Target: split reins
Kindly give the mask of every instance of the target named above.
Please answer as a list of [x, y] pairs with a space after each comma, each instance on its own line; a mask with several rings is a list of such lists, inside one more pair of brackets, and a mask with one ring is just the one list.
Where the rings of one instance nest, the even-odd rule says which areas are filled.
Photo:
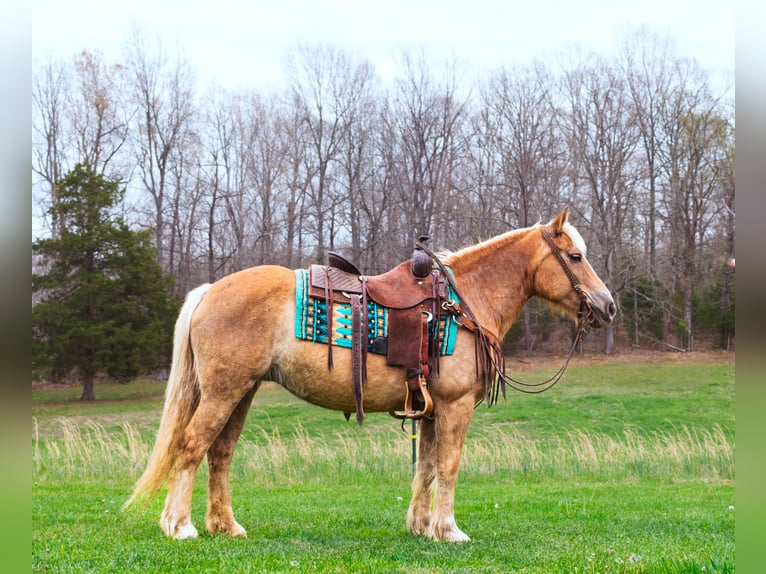
[[445, 310], [449, 310], [462, 318], [461, 325], [474, 332], [476, 343], [477, 372], [481, 368], [485, 384], [485, 397], [490, 407], [498, 400], [499, 391], [506, 397], [506, 385], [517, 391], [529, 394], [538, 394], [551, 389], [562, 377], [578, 345], [593, 319], [593, 309], [576, 276], [564, 258], [546, 227], [540, 227], [541, 233], [581, 301], [578, 313], [579, 320], [577, 330], [566, 358], [559, 370], [546, 380], [536, 383], [530, 383], [519, 380], [506, 373], [505, 357], [497, 337], [483, 328], [458, 288], [451, 270], [432, 252], [419, 241], [415, 244], [430, 256], [456, 295], [460, 303], [445, 302]]

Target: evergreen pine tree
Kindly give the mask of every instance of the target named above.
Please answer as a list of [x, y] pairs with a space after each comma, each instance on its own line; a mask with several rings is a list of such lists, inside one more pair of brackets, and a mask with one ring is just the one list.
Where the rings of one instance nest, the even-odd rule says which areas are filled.
[[173, 320], [179, 304], [173, 294], [171, 278], [164, 275], [158, 263], [150, 232], [132, 231], [115, 211], [124, 194], [117, 181], [111, 181], [83, 165], [79, 164], [59, 182], [59, 200], [49, 209], [49, 217], [61, 224], [58, 236], [33, 242], [33, 255], [38, 273], [33, 273], [32, 284], [36, 301], [32, 314], [33, 360], [38, 368], [46, 369], [54, 381], [76, 373], [83, 383], [82, 401], [94, 400], [94, 379], [99, 372], [123, 380], [167, 364], [171, 353]]

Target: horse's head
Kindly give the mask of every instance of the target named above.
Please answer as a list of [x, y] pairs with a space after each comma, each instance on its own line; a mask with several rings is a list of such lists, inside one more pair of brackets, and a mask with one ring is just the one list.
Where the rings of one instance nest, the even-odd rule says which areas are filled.
[[595, 328], [610, 323], [614, 317], [616, 310], [613, 298], [609, 290], [592, 268], [586, 257], [586, 246], [580, 234], [568, 221], [568, 209], [566, 208], [546, 225], [539, 226], [542, 258], [534, 278], [536, 294], [548, 300], [566, 315], [576, 319], [583, 317]]

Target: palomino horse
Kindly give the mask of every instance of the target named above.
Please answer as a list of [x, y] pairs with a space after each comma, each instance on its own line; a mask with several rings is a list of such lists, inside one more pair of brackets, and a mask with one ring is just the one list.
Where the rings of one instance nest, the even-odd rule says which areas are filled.
[[[192, 490], [198, 466], [207, 453], [209, 470], [206, 528], [211, 533], [245, 536], [246, 530], [234, 519], [230, 498], [229, 466], [254, 395], [263, 380], [274, 380], [299, 397], [324, 408], [353, 412], [355, 405], [351, 382], [351, 350], [336, 350], [333, 370], [328, 370], [326, 346], [297, 339], [294, 334], [296, 274], [291, 270], [275, 266], [260, 266], [238, 272], [189, 292], [175, 327], [173, 359], [160, 426], [150, 460], [126, 506], [138, 499], [150, 499], [167, 479], [168, 491], [159, 525], [167, 536], [182, 539], [199, 535], [191, 520]], [[530, 296], [542, 297], [576, 320], [587, 307], [587, 322], [596, 327], [611, 321], [616, 311], [611, 294], [586, 260], [586, 246], [564, 210], [547, 224], [515, 230], [445, 256], [443, 262], [451, 271], [462, 300], [473, 310], [472, 319], [497, 340], [503, 337]], [[453, 355], [443, 356], [430, 386], [433, 408], [432, 415], [420, 421], [419, 454], [407, 518], [409, 531], [439, 540], [460, 541], [470, 540], [457, 526], [454, 516], [454, 493], [463, 443], [475, 407], [485, 396], [485, 384], [481, 382], [474, 333], [465, 328], [458, 328]], [[389, 412], [402, 409], [405, 399], [403, 368], [386, 366], [385, 357], [370, 354], [363, 403], [367, 412]]]

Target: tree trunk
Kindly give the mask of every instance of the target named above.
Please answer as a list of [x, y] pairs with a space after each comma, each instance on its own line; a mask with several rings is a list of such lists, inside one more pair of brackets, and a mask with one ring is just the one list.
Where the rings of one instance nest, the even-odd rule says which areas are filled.
[[609, 355], [614, 354], [614, 324], [611, 324], [604, 328], [605, 334], [604, 354]]
[[719, 335], [720, 347], [730, 352], [730, 338], [731, 334], [728, 322], [726, 318], [730, 308], [730, 293], [732, 282], [731, 280], [732, 276], [731, 270], [727, 264], [723, 271], [723, 276], [720, 300], [719, 305]]
[[694, 347], [692, 323], [692, 312], [693, 290], [692, 282], [691, 278], [686, 278], [684, 284], [684, 305], [683, 318], [684, 340], [682, 346], [686, 351], [693, 351]]
[[85, 373], [83, 377], [83, 389], [80, 401], [86, 402], [90, 402], [95, 400], [94, 389], [94, 378], [95, 378], [93, 373]]
[[524, 345], [527, 353], [532, 353], [534, 345], [534, 342], [532, 330], [530, 315], [529, 305], [525, 305], [522, 312], [523, 314], [524, 340]]
[[634, 345], [637, 349], [640, 345], [639, 315], [638, 308], [638, 292], [635, 288], [633, 291], [633, 311], [634, 333]]

